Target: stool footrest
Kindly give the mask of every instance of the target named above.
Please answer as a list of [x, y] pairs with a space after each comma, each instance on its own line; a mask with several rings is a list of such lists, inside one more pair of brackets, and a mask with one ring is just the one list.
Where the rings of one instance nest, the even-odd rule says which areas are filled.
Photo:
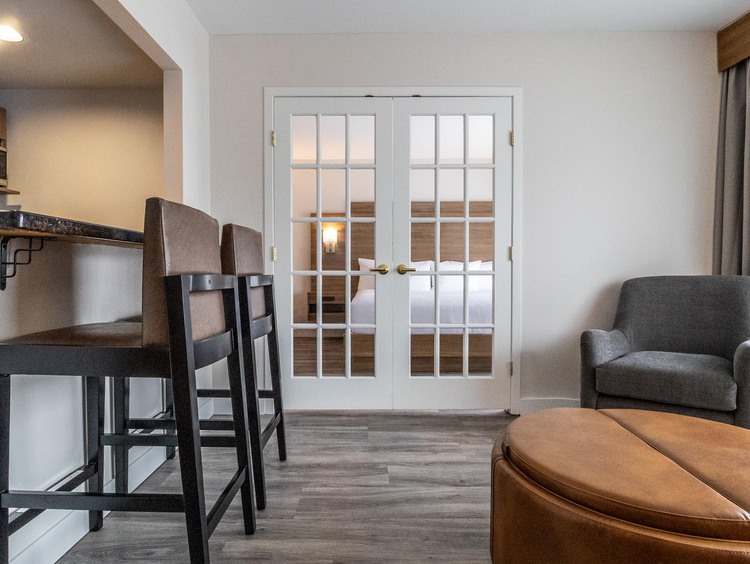
[[106, 493], [102, 494], [71, 492], [42, 492], [15, 490], [0, 494], [0, 508], [20, 507], [34, 509], [44, 509], [134, 511], [165, 512], [185, 512], [183, 496], [179, 494], [124, 494]]
[[247, 467], [242, 467], [236, 472], [215, 503], [207, 515], [207, 521], [208, 537], [212, 535], [216, 527], [242, 485], [244, 484], [248, 476], [248, 471]]
[[265, 447], [273, 433], [281, 421], [281, 414], [276, 414], [268, 423], [262, 433], [260, 439], [261, 449]]
[[[54, 492], [69, 492], [75, 489], [96, 475], [96, 465], [90, 464], [80, 468], [73, 477], [60, 485]], [[8, 523], [9, 531], [9, 535], [11, 535], [37, 517], [43, 513], [44, 509], [28, 509], [28, 510], [18, 514]]]

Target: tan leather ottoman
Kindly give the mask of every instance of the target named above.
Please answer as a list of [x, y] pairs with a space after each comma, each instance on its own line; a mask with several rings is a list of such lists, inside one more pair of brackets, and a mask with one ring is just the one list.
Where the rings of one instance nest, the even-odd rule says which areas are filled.
[[711, 421], [666, 413], [632, 410], [551, 409], [523, 416], [512, 423], [494, 446], [492, 464], [491, 552], [494, 563], [690, 563], [702, 564], [750, 562], [750, 430]]

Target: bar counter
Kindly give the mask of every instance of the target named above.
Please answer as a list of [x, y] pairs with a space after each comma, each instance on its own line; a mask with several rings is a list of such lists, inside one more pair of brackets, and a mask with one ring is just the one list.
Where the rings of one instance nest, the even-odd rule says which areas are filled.
[[[47, 239], [66, 242], [133, 247], [141, 247], [143, 243], [143, 232], [28, 212], [20, 210], [0, 210], [0, 291], [6, 288], [6, 280], [16, 275], [18, 266], [29, 264], [33, 253], [42, 250]], [[12, 239], [27, 239], [27, 246], [14, 246], [13, 252], [9, 254], [8, 247]]]

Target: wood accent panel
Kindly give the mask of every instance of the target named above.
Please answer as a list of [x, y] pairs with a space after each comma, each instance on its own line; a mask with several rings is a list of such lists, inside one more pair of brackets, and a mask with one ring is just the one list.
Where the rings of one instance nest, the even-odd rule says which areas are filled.
[[0, 139], [7, 140], [7, 116], [5, 108], [0, 107]]
[[741, 61], [750, 57], [750, 12], [749, 12], [725, 28], [719, 31], [717, 35], [718, 69], [720, 73]]

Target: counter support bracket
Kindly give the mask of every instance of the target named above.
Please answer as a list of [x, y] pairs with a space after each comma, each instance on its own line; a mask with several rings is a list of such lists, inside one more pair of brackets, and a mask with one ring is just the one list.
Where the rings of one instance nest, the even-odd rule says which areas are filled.
[[[32, 257], [32, 253], [40, 251], [44, 248], [44, 238], [40, 237], [26, 237], [0, 236], [0, 290], [6, 290], [6, 280], [15, 276], [19, 265], [27, 265], [31, 263]], [[15, 248], [12, 253], [12, 257], [9, 261], [9, 242], [14, 239], [26, 239], [26, 245]]]

